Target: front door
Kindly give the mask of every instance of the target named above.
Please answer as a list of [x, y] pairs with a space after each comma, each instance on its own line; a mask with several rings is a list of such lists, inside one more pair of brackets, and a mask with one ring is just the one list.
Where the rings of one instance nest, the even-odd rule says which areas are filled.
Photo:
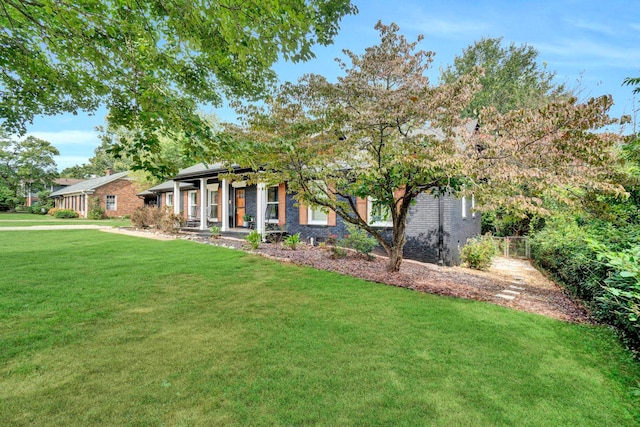
[[236, 226], [242, 225], [243, 221], [243, 216], [245, 213], [245, 189], [236, 188], [235, 192], [235, 196], [236, 218]]

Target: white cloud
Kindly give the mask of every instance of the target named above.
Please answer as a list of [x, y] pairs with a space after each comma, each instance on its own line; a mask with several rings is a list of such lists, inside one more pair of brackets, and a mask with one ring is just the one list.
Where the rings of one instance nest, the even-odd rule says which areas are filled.
[[613, 36], [617, 34], [615, 30], [611, 27], [607, 25], [597, 22], [591, 21], [587, 21], [580, 19], [567, 19], [566, 21], [571, 25], [578, 29], [591, 31]]
[[440, 19], [434, 18], [419, 18], [415, 20], [408, 21], [404, 26], [424, 34], [432, 35], [442, 37], [456, 37], [474, 35], [486, 32], [491, 28], [488, 24], [484, 22]]
[[558, 40], [552, 44], [550, 43], [536, 43], [535, 46], [541, 53], [541, 57], [547, 54], [559, 55], [565, 59], [570, 58], [579, 58], [580, 62], [583, 66], [596, 65], [604, 65], [616, 67], [628, 67], [630, 63], [636, 63], [640, 62], [640, 51], [634, 48], [627, 48], [586, 40], [567, 40]]
[[68, 155], [62, 155], [58, 156], [54, 156], [56, 163], [58, 171], [61, 171], [66, 168], [69, 167], [83, 164], [88, 163], [89, 158], [88, 156]]
[[68, 145], [85, 145], [94, 147], [99, 144], [98, 133], [94, 131], [66, 130], [52, 132], [50, 131], [38, 131], [30, 132], [29, 135], [45, 140], [49, 142], [56, 147]]

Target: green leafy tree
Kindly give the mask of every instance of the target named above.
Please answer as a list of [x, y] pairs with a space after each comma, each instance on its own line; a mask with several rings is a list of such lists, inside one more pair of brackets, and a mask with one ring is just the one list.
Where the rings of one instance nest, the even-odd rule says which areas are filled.
[[479, 80], [481, 87], [463, 113], [465, 117], [478, 118], [479, 111], [484, 107], [493, 106], [501, 113], [520, 108], [534, 108], [543, 105], [551, 99], [560, 96], [567, 96], [564, 86], [554, 83], [555, 73], [547, 71], [544, 62], [542, 66], [537, 63], [538, 51], [529, 45], [516, 46], [513, 42], [507, 47], [502, 46], [502, 38], [484, 38], [465, 48], [461, 56], [455, 56], [454, 63], [441, 71], [441, 80], [446, 83], [450, 83], [478, 68], [482, 73]]
[[[236, 137], [242, 150], [231, 153], [232, 157], [245, 153], [241, 163], [263, 169], [252, 178], [272, 182], [286, 182], [301, 203], [333, 210], [345, 221], [366, 231], [377, 240], [389, 256], [388, 271], [399, 271], [406, 237], [406, 222], [410, 206], [417, 196], [425, 192], [452, 191], [475, 192], [489, 207], [492, 201], [518, 204], [524, 208], [539, 208], [535, 197], [521, 195], [522, 184], [535, 181], [530, 194], [564, 183], [592, 185], [612, 190], [619, 188], [602, 180], [610, 161], [609, 148], [618, 142], [614, 135], [592, 132], [612, 122], [607, 113], [612, 101], [607, 96], [581, 104], [574, 99], [560, 100], [536, 109], [523, 109], [502, 114], [495, 108], [482, 108], [480, 117], [485, 125], [483, 133], [469, 133], [462, 115], [479, 88], [476, 74], [466, 74], [451, 83], [433, 86], [425, 75], [434, 53], [416, 49], [418, 41], [408, 43], [394, 23], [388, 27], [378, 22], [381, 44], [367, 48], [361, 56], [346, 50], [351, 63], [339, 62], [345, 74], [332, 84], [321, 76], [307, 75], [296, 84], [286, 83], [265, 105], [244, 107], [244, 129], [238, 129]], [[391, 235], [372, 225], [358, 211], [356, 197], [372, 197], [394, 226]]]
[[115, 129], [122, 127], [132, 130], [131, 138], [119, 139], [117, 148], [124, 151], [159, 151], [158, 135], [182, 131], [189, 142], [206, 140], [215, 145], [216, 140], [207, 123], [197, 113], [198, 105], [207, 104], [220, 106], [223, 98], [262, 97], [276, 77], [271, 67], [277, 60], [305, 61], [313, 57], [312, 46], [330, 44], [339, 29], [338, 23], [343, 16], [358, 11], [349, 0], [238, 0], [195, 2], [171, 0], [85, 0], [81, 2], [69, 0], [2, 0], [0, 7], [0, 106], [0, 125], [11, 133], [24, 134], [28, 123], [37, 115], [50, 115], [81, 110], [93, 112], [101, 105], [108, 107], [108, 123]]
[[59, 155], [58, 150], [48, 142], [34, 137], [30, 136], [21, 141], [14, 141], [4, 135], [0, 135], [0, 203], [7, 205], [11, 208], [24, 202], [24, 193], [29, 192], [38, 192], [46, 189], [58, 175], [54, 156]]
[[636, 86], [633, 91], [633, 93], [640, 93], [640, 77], [627, 77], [623, 82], [624, 85], [632, 86]]

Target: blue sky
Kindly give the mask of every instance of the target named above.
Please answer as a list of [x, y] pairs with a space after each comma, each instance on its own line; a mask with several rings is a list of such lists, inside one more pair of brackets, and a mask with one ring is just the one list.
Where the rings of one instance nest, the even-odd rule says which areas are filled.
[[[547, 70], [557, 72], [557, 79], [572, 88], [579, 87], [581, 98], [610, 94], [614, 97], [613, 115], [632, 114], [634, 108], [640, 108], [640, 103], [633, 100], [631, 87], [621, 86], [623, 78], [640, 76], [640, 9], [627, 0], [542, 0], [536, 1], [514, 0], [453, 0], [445, 1], [413, 0], [354, 0], [360, 14], [343, 19], [340, 33], [332, 46], [315, 48], [317, 59], [303, 64], [278, 63], [275, 68], [281, 80], [293, 81], [305, 73], [319, 73], [332, 79], [341, 73], [333, 58], [343, 57], [342, 48], [360, 53], [368, 46], [378, 43], [378, 34], [373, 28], [378, 19], [387, 24], [393, 22], [399, 25], [403, 34], [412, 42], [420, 33], [426, 36], [419, 48], [436, 52], [431, 75], [432, 82], [437, 82], [439, 69], [452, 63], [455, 56], [461, 54], [464, 48], [483, 37], [503, 37], [503, 43], [528, 44], [539, 50], [538, 61], [547, 63]], [[99, 141], [95, 127], [104, 124], [104, 111], [99, 111], [93, 116], [82, 114], [38, 118], [28, 129], [29, 133], [52, 143], [62, 153], [56, 160], [59, 170], [72, 165], [86, 163]], [[225, 108], [206, 111], [216, 114], [224, 121], [234, 121], [234, 112]]]

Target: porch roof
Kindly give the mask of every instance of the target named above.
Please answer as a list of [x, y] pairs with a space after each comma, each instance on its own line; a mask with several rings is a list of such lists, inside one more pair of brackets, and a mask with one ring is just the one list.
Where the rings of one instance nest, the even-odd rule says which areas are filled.
[[243, 168], [236, 164], [229, 166], [223, 164], [223, 163], [218, 162], [211, 164], [199, 163], [179, 171], [178, 175], [174, 176], [174, 181], [180, 181], [178, 182], [187, 181], [193, 179], [208, 177], [215, 177], [222, 173], [235, 172], [250, 171], [250, 168]]

